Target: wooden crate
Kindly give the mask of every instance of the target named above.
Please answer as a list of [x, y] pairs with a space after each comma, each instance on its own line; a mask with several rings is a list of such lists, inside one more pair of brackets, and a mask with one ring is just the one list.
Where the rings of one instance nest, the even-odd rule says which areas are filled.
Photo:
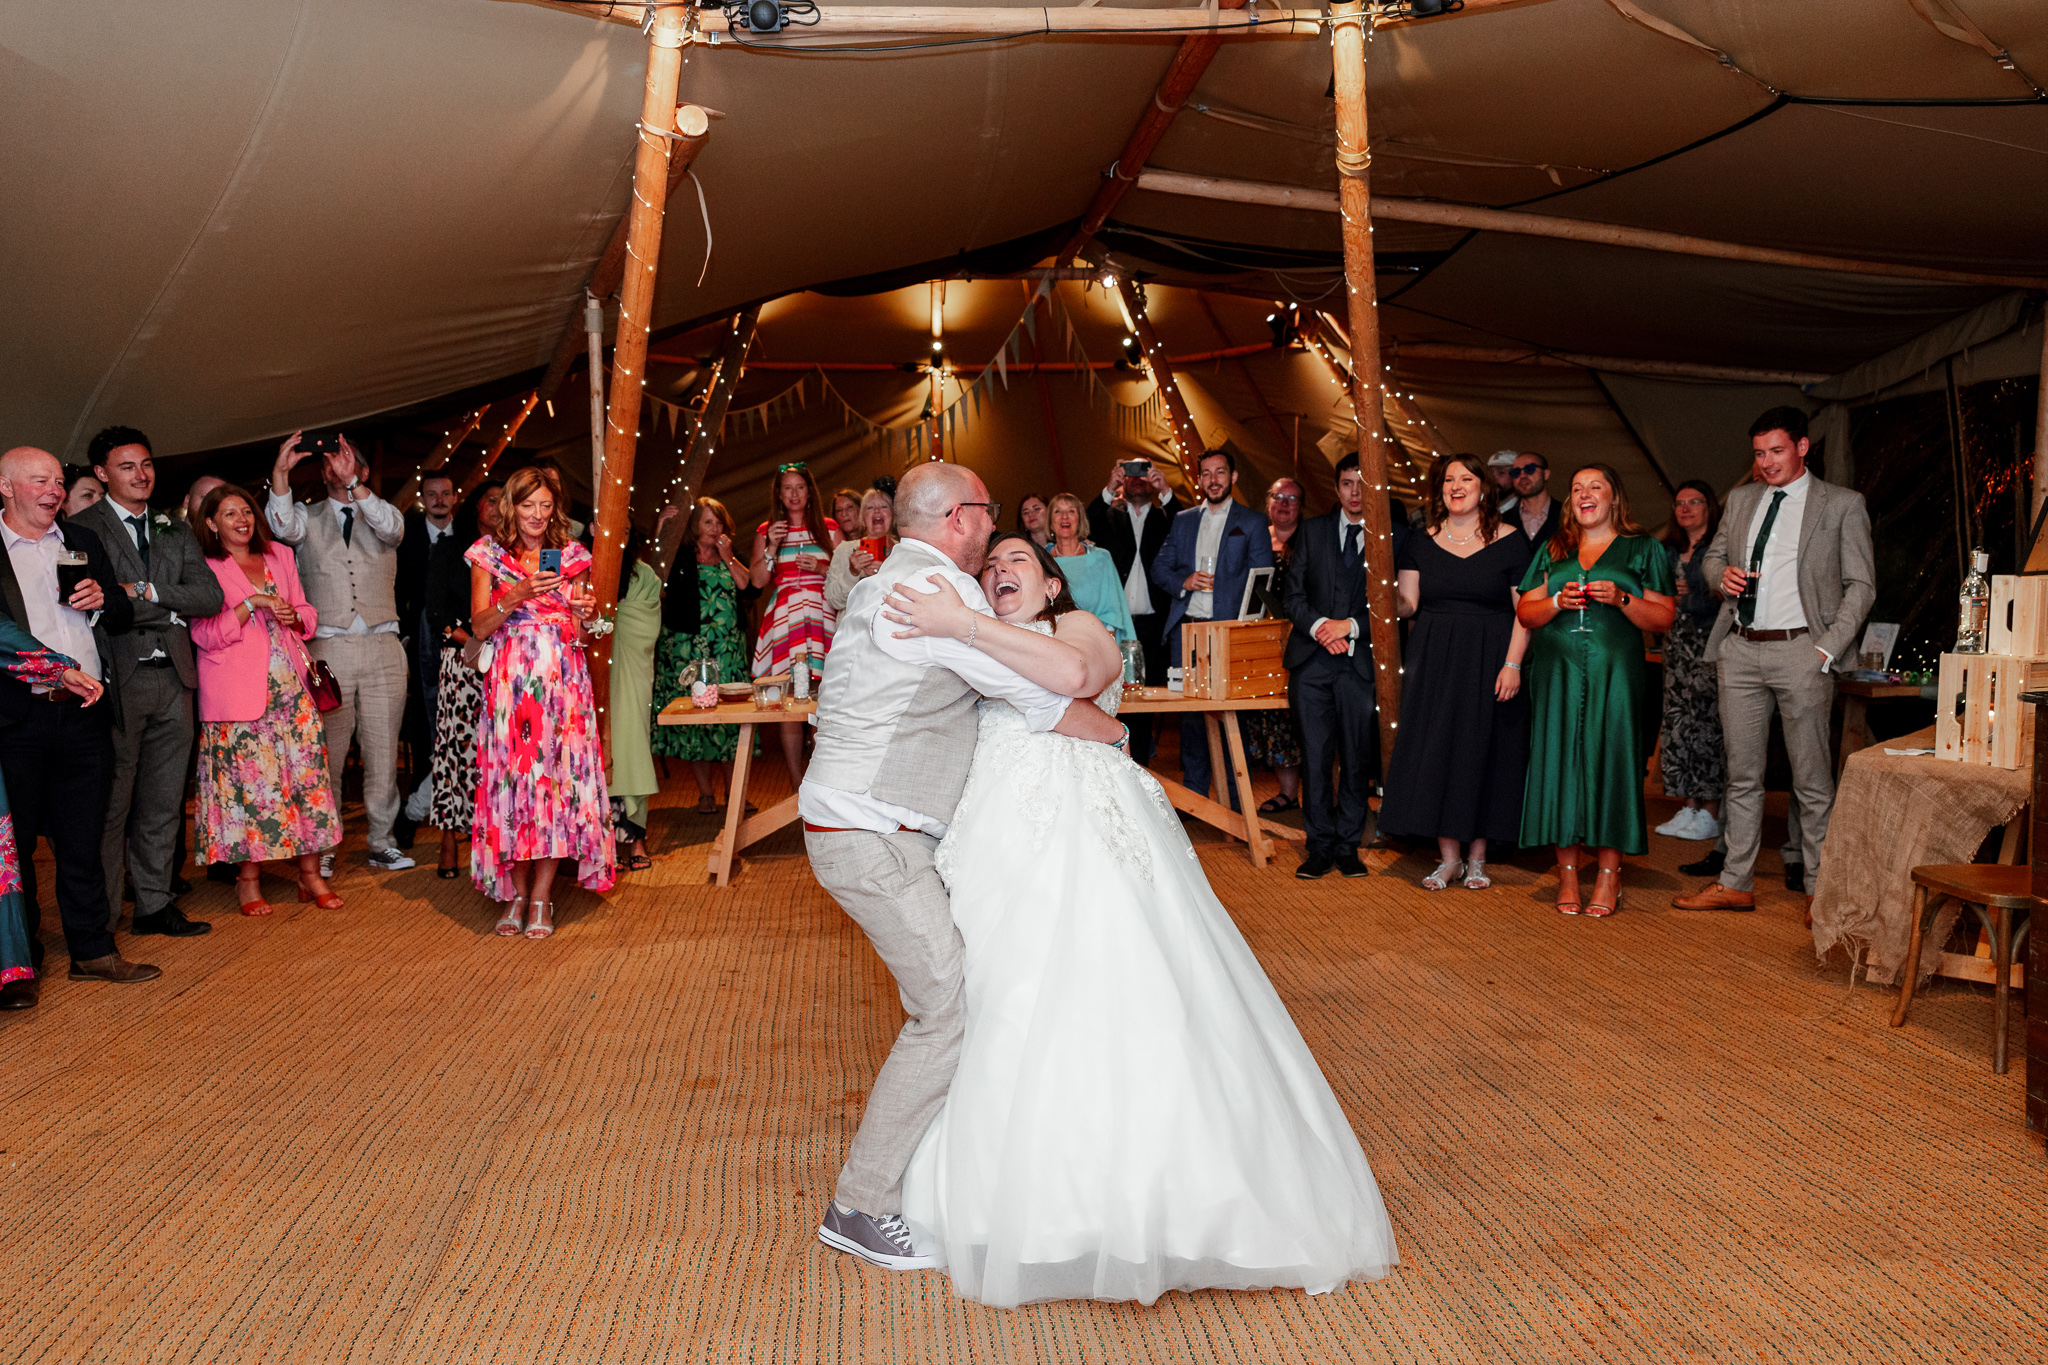
[[1989, 637], [1989, 654], [2023, 657], [2048, 656], [2048, 575], [2001, 575], [1993, 577]]
[[1183, 696], [1215, 700], [1277, 696], [1286, 694], [1289, 680], [1281, 660], [1292, 626], [1286, 621], [1242, 621], [1186, 622], [1182, 637]]
[[1936, 757], [2015, 770], [2032, 762], [2035, 708], [2017, 700], [2022, 692], [2048, 686], [2048, 658], [1991, 654], [1942, 654], [1936, 696]]

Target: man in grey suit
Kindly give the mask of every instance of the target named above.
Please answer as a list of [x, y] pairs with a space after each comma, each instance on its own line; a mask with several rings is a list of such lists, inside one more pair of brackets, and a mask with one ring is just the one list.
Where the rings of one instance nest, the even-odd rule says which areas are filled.
[[156, 481], [148, 436], [127, 426], [102, 429], [89, 444], [89, 462], [108, 492], [106, 498], [71, 519], [99, 535], [122, 588], [133, 601], [134, 624], [130, 634], [118, 637], [107, 679], [120, 692], [120, 720], [113, 729], [113, 760], [103, 845], [111, 930], [120, 918], [124, 867], [135, 897], [134, 934], [204, 935], [212, 926], [185, 918], [171, 889], [194, 732], [195, 667], [188, 622], [220, 613], [225, 595], [189, 530], [167, 515], [152, 513], [148, 502]]
[[1812, 901], [1835, 792], [1829, 741], [1835, 670], [1853, 666], [1859, 633], [1875, 596], [1871, 527], [1862, 495], [1821, 480], [1807, 469], [1808, 422], [1797, 408], [1772, 408], [1750, 428], [1761, 482], [1734, 489], [1703, 567], [1724, 600], [1704, 657], [1718, 665], [1720, 709], [1728, 762], [1728, 782], [1724, 814], [1729, 850], [1718, 882], [1672, 903], [1681, 910], [1753, 911], [1753, 868], [1761, 838], [1765, 756], [1772, 710], [1779, 711], [1791, 766]]

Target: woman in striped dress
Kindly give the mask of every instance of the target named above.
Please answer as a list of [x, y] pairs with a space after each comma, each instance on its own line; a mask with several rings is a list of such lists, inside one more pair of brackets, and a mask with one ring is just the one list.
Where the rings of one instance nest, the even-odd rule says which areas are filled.
[[[841, 536], [836, 521], [823, 515], [818, 489], [806, 466], [800, 462], [778, 465], [772, 501], [775, 517], [759, 527], [750, 571], [753, 587], [770, 589], [751, 664], [755, 678], [788, 672], [798, 655], [804, 656], [815, 678], [822, 667], [837, 617], [825, 599], [825, 574]], [[804, 723], [795, 721], [779, 725], [785, 759], [794, 785], [801, 785], [804, 768]]]

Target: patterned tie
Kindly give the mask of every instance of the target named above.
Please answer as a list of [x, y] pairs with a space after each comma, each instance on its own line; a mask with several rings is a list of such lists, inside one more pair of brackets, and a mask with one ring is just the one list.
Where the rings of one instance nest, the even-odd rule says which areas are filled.
[[[1783, 490], [1775, 491], [1751, 551], [1749, 569], [1753, 575], [1761, 569], [1768, 540], [1781, 505], [1787, 495]], [[1746, 591], [1737, 601], [1738, 618], [1743, 628], [1749, 628], [1753, 622], [1758, 596], [1755, 591]]]
[[130, 515], [123, 517], [133, 529], [140, 560], [146, 572], [150, 566], [150, 543], [148, 534], [146, 517], [141, 515]]
[[351, 508], [343, 507], [341, 514], [342, 518], [341, 535], [345, 546], [351, 545], [353, 513]]
[[1346, 525], [1343, 549], [1344, 562], [1347, 570], [1356, 571], [1362, 566], [1361, 539], [1361, 525], [1355, 523]]

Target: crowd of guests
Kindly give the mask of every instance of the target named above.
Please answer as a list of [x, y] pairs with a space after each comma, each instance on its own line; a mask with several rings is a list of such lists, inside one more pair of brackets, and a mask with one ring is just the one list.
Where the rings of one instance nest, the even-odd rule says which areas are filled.
[[[497, 933], [539, 939], [553, 933], [558, 872], [596, 891], [651, 863], [645, 832], [660, 759], [688, 762], [704, 813], [729, 796], [737, 726], [656, 726], [653, 715], [697, 678], [729, 682], [805, 669], [824, 677], [839, 610], [896, 542], [891, 479], [824, 497], [802, 462], [780, 466], [746, 558], [731, 512], [714, 497], [662, 512], [652, 537], [632, 537], [615, 593], [607, 769], [584, 647], [598, 630], [591, 554], [547, 462], [463, 492], [440, 470], [424, 475], [418, 509], [404, 514], [369, 488], [367, 464], [346, 437], [283, 441], [262, 495], [207, 475], [194, 482], [178, 515], [160, 509], [148, 436], [117, 426], [95, 436], [83, 467], [27, 447], [0, 456], [0, 1008], [34, 1006], [42, 954], [32, 844], [48, 838], [73, 978], [136, 983], [161, 974], [118, 951], [121, 904], [134, 900], [133, 934], [206, 934], [182, 909], [186, 801], [194, 809], [192, 857], [234, 888], [244, 914], [266, 914], [265, 864], [282, 864], [301, 901], [335, 909], [343, 765], [359, 753], [368, 866], [401, 871], [420, 824], [440, 830], [438, 875], [459, 877], [465, 836], [473, 883], [502, 906]], [[1357, 457], [1337, 464], [1335, 508], [1307, 519], [1298, 482], [1275, 480], [1258, 511], [1238, 500], [1235, 454], [1208, 450], [1195, 462], [1192, 505], [1181, 506], [1151, 461], [1118, 460], [1095, 495], [1025, 496], [1014, 528], [1054, 556], [1078, 605], [1104, 620], [1149, 684], [1163, 684], [1183, 623], [1239, 616], [1255, 570], [1272, 569], [1289, 636], [1290, 707], [1245, 716], [1246, 751], [1280, 786], [1258, 814], [1301, 810], [1308, 843], [1297, 876], [1368, 875], [1360, 856], [1375, 786], [1383, 791], [1376, 837], [1434, 842], [1439, 859], [1422, 886], [1485, 888], [1493, 849], [1554, 848], [1562, 912], [1602, 916], [1619, 909], [1623, 858], [1646, 852], [1646, 638], [1662, 637], [1661, 770], [1666, 793], [1684, 803], [1659, 833], [1717, 843], [1686, 871], [1719, 879], [1673, 904], [1702, 911], [1751, 909], [1769, 722], [1781, 719], [1795, 784], [1787, 884], [1810, 891], [1832, 804], [1828, 709], [1874, 595], [1868, 515], [1860, 497], [1809, 472], [1805, 416], [1781, 407], [1753, 424], [1753, 471], [1723, 505], [1705, 482], [1682, 484], [1661, 540], [1644, 534], [1613, 468], [1574, 466], [1554, 497], [1549, 460], [1533, 451], [1441, 457], [1418, 515], [1392, 527], [1397, 613], [1406, 623], [1400, 739], [1381, 763], [1368, 583], [1375, 573]], [[405, 799], [399, 756], [409, 701], [424, 714], [432, 768]], [[1199, 717], [1181, 728], [1182, 781], [1205, 796], [1215, 780]], [[796, 720], [774, 727], [792, 780], [803, 781], [807, 727]], [[1131, 723], [1133, 757], [1150, 762], [1156, 737], [1145, 717]], [[316, 460], [316, 496], [294, 496], [293, 472]]]

